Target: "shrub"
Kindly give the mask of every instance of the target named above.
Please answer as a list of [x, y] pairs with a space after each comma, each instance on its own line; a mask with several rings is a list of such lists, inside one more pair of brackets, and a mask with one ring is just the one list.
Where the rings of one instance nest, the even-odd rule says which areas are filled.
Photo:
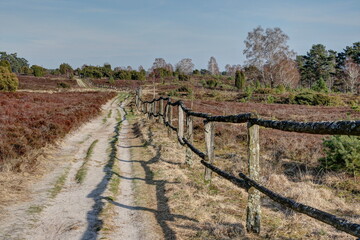
[[179, 74], [178, 77], [179, 81], [186, 81], [190, 80], [190, 76], [185, 74]]
[[31, 68], [33, 72], [33, 75], [37, 77], [41, 77], [45, 75], [45, 69], [43, 67], [36, 65], [32, 65]]
[[275, 102], [276, 98], [274, 96], [270, 95], [268, 95], [267, 98], [266, 102], [269, 104], [271, 104]]
[[6, 67], [0, 66], [0, 91], [16, 91], [18, 87], [19, 82], [17, 77], [14, 73], [10, 72], [8, 68]]
[[58, 87], [63, 88], [70, 88], [70, 85], [66, 83], [62, 82], [61, 82], [57, 84]]
[[9, 68], [8, 69], [10, 73], [11, 71], [11, 67], [10, 63], [6, 60], [1, 60], [0, 62], [0, 66], [3, 67]]
[[115, 82], [115, 81], [113, 76], [112, 75], [109, 79], [109, 83], [112, 84], [116, 83]]
[[211, 78], [212, 79], [208, 79], [204, 81], [202, 81], [202, 84], [204, 87], [213, 88], [217, 87], [219, 83], [218, 83], [217, 79]]
[[281, 84], [277, 86], [276, 91], [277, 93], [281, 94], [286, 92], [286, 89], [284, 85], [282, 84]]
[[139, 72], [134, 70], [132, 71], [131, 72], [131, 79], [134, 80], [146, 80], [146, 72], [144, 71], [139, 71]]
[[327, 86], [325, 80], [324, 82], [323, 78], [321, 78], [314, 84], [316, 85], [312, 86], [312, 90], [319, 92], [325, 92], [325, 93], [329, 92], [329, 90]]
[[178, 88], [177, 91], [177, 92], [181, 92], [192, 93], [192, 89], [187, 86], [182, 86]]
[[28, 75], [32, 75], [33, 73], [32, 69], [27, 66], [23, 66], [20, 71], [21, 74]]
[[360, 175], [360, 138], [355, 136], [337, 135], [338, 136], [333, 136], [329, 139], [324, 140], [323, 144], [325, 153], [326, 153], [326, 157], [320, 159], [321, 166], [328, 170], [340, 171], [339, 170], [348, 172], [354, 175]]
[[273, 94], [276, 92], [271, 88], [256, 88], [254, 91], [254, 93], [259, 94]]
[[329, 106], [334, 105], [338, 105], [338, 103], [339, 99], [324, 94], [318, 93], [304, 92], [296, 95], [295, 96], [293, 102], [294, 104], [307, 105], [314, 105], [312, 106], [318, 105]]
[[235, 74], [235, 87], [239, 89], [241, 88], [240, 77], [240, 71], [236, 71]]

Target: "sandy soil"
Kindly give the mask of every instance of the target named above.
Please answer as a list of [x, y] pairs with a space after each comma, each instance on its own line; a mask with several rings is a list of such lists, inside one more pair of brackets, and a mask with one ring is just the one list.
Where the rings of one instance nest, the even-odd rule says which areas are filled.
[[[84, 125], [74, 133], [65, 138], [62, 145], [51, 157], [52, 161], [56, 162], [56, 167], [35, 184], [32, 186], [29, 201], [7, 207], [0, 220], [0, 239], [104, 239], [158, 239], [147, 232], [146, 238], [144, 234], [146, 226], [142, 221], [147, 220], [131, 207], [135, 205], [134, 201], [132, 181], [126, 181], [120, 180], [120, 189], [115, 206], [115, 214], [111, 217], [116, 226], [112, 232], [102, 236], [102, 226], [101, 211], [104, 205], [109, 202], [106, 198], [109, 179], [109, 168], [108, 164], [111, 152], [111, 141], [116, 134], [120, 111], [124, 117], [124, 112], [117, 101], [112, 100], [104, 106], [102, 115]], [[118, 149], [116, 157], [123, 177], [131, 180], [132, 174], [132, 163], [130, 155], [128, 135], [129, 125], [123, 116], [117, 144]], [[85, 157], [89, 147], [95, 140], [99, 140], [94, 147], [93, 153], [86, 163], [87, 173], [82, 183], [78, 183], [74, 177], [85, 161]], [[66, 178], [58, 193], [52, 197], [50, 193], [61, 176]]]

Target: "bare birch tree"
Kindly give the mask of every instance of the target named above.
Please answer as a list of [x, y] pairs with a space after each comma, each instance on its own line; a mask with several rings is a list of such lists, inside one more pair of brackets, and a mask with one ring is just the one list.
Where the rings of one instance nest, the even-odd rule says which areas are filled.
[[179, 72], [184, 74], [188, 74], [192, 73], [194, 68], [194, 64], [192, 63], [192, 59], [188, 58], [184, 58], [186, 59], [183, 59], [176, 64], [176, 71], [180, 71]]
[[151, 69], [152, 70], [160, 68], [166, 68], [167, 64], [165, 60], [162, 58], [155, 58], [155, 60]]
[[348, 88], [351, 93], [355, 93], [360, 80], [360, 65], [354, 62], [353, 59], [349, 58], [351, 59], [347, 59], [345, 63], [345, 74], [346, 72], [347, 78], [346, 83]]
[[240, 64], [234, 65], [227, 64], [225, 67], [226, 74], [230, 76], [235, 76], [236, 71], [241, 71], [241, 69], [242, 69]]
[[286, 41], [290, 38], [279, 28], [267, 28], [264, 32], [264, 30], [260, 25], [251, 32], [249, 32], [247, 38], [244, 42], [246, 49], [242, 52], [246, 55], [248, 65], [252, 65], [258, 68], [262, 73], [263, 81], [273, 87], [278, 80], [276, 79], [276, 75], [274, 70], [279, 63], [285, 59], [292, 59], [297, 55], [294, 51], [289, 49]]
[[211, 56], [213, 57], [210, 57], [210, 59], [208, 63], [208, 71], [213, 75], [219, 75], [220, 71], [219, 73], [219, 68], [217, 63], [215, 57]]

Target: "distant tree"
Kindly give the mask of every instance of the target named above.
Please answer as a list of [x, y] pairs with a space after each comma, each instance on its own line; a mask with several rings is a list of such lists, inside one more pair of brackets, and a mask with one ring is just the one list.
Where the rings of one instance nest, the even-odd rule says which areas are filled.
[[131, 79], [134, 80], [146, 80], [146, 71], [144, 70], [138, 71], [132, 70], [131, 73]]
[[345, 67], [345, 63], [347, 59], [352, 58], [355, 63], [360, 64], [360, 42], [356, 42], [351, 46], [346, 46], [344, 50], [338, 54], [337, 58], [338, 68], [343, 68]]
[[188, 58], [184, 58], [176, 64], [176, 71], [183, 74], [190, 74], [192, 73], [194, 68], [194, 64], [192, 63], [192, 59]]
[[11, 71], [16, 73], [20, 73], [22, 67], [25, 66], [29, 67], [28, 61], [24, 58], [21, 58], [17, 57], [17, 53], [8, 54], [5, 52], [0, 52], [0, 60], [6, 60], [9, 62], [11, 67]]
[[17, 76], [8, 69], [8, 67], [0, 66], [0, 91], [16, 91], [18, 87], [18, 80]]
[[235, 87], [239, 89], [241, 88], [241, 85], [240, 80], [241, 82], [240, 75], [240, 71], [236, 71], [235, 74]]
[[210, 75], [211, 73], [206, 69], [200, 69], [200, 74], [203, 75]]
[[246, 80], [245, 73], [242, 71], [237, 70], [235, 74], [235, 84], [236, 88], [241, 89], [239, 90], [244, 90], [246, 82]]
[[166, 61], [162, 58], [155, 58], [155, 60], [151, 69], [152, 70], [159, 68], [163, 68], [166, 69], [167, 65]]
[[[263, 81], [262, 72], [256, 67], [252, 65], [251, 65], [243, 67], [243, 70], [247, 78], [247, 81], [252, 83], [254, 85], [258, 85]], [[264, 82], [263, 82], [264, 84], [266, 83]]]
[[248, 65], [252, 65], [258, 68], [262, 72], [263, 81], [270, 85], [272, 87], [274, 87], [277, 81], [274, 69], [278, 63], [285, 59], [293, 59], [296, 55], [294, 51], [289, 49], [286, 41], [290, 38], [279, 28], [267, 28], [264, 32], [264, 29], [260, 26], [248, 33], [247, 39], [244, 41], [245, 45], [245, 49], [243, 52], [246, 56]]
[[213, 57], [210, 57], [210, 59], [208, 63], [208, 71], [213, 75], [219, 75], [220, 71], [219, 73], [219, 68], [217, 63], [215, 57], [211, 56]]
[[[104, 70], [105, 68], [97, 66], [93, 66], [83, 65], [81, 70], [80, 72], [80, 76], [87, 78], [101, 78], [107, 76], [105, 75], [104, 74]], [[108, 77], [110, 77], [109, 75]]]
[[326, 82], [327, 82], [329, 87], [332, 87], [333, 83], [333, 77], [335, 73], [336, 59], [336, 52], [331, 50], [327, 51], [325, 46], [320, 44], [313, 45], [309, 52], [304, 56], [297, 56], [297, 64], [298, 64], [301, 76], [301, 84], [306, 87], [310, 88], [321, 78]]
[[73, 75], [74, 71], [70, 65], [66, 63], [62, 63], [59, 67], [59, 70], [61, 74], [65, 75], [69, 78]]
[[193, 70], [193, 75], [200, 75], [200, 71], [198, 69], [194, 69], [196, 70]]
[[286, 87], [293, 88], [297, 87], [300, 81], [300, 74], [295, 61], [286, 57], [279, 62], [275, 65], [273, 67], [271, 70], [273, 71], [274, 81], [276, 86], [280, 86], [281, 85]]
[[20, 71], [21, 74], [28, 75], [32, 75], [33, 73], [32, 69], [27, 66], [23, 66]]
[[347, 76], [346, 84], [348, 88], [351, 93], [355, 93], [360, 81], [360, 64], [358, 64], [351, 58], [349, 58], [345, 63], [345, 72]]
[[104, 63], [103, 68], [105, 68], [107, 70], [112, 71], [112, 68], [110, 63]]
[[173, 68], [172, 64], [168, 63], [168, 65], [167, 63], [165, 69], [170, 72], [174, 72], [174, 68]]
[[40, 66], [36, 65], [32, 65], [31, 68], [33, 72], [33, 75], [37, 77], [43, 77], [45, 75], [46, 69]]
[[241, 71], [241, 69], [242, 69], [240, 64], [236, 65], [232, 65], [229, 64], [225, 65], [225, 67], [226, 75], [231, 76], [235, 76], [236, 71]]
[[144, 67], [141, 65], [138, 67], [138, 71], [141, 72], [143, 69], [145, 71]]

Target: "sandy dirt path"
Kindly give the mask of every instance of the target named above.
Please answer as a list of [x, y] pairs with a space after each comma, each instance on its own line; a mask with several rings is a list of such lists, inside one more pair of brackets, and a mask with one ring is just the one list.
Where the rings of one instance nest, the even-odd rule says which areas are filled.
[[[129, 124], [124, 116], [123, 102], [121, 108], [117, 100], [113, 100], [103, 106], [103, 114], [83, 126], [74, 133], [65, 138], [60, 148], [51, 156], [58, 165], [33, 186], [31, 200], [27, 202], [11, 206], [4, 215], [7, 216], [0, 220], [0, 239], [115, 239], [155, 239], [143, 235], [145, 224], [141, 223], [144, 219], [132, 209], [122, 206], [134, 206], [134, 202], [132, 181], [120, 181], [119, 194], [116, 198], [120, 205], [116, 207], [111, 221], [115, 223], [114, 231], [105, 234], [101, 233], [103, 222], [101, 212], [105, 204], [110, 204], [107, 195], [109, 181], [113, 175], [109, 163], [110, 155], [114, 152], [122, 175], [126, 178], [132, 178], [132, 170], [128, 139]], [[82, 165], [86, 166], [86, 175], [80, 184], [75, 177]], [[87, 158], [89, 147], [93, 144], [93, 153]], [[55, 185], [61, 185], [57, 190]], [[112, 148], [116, 147], [116, 152]]]

